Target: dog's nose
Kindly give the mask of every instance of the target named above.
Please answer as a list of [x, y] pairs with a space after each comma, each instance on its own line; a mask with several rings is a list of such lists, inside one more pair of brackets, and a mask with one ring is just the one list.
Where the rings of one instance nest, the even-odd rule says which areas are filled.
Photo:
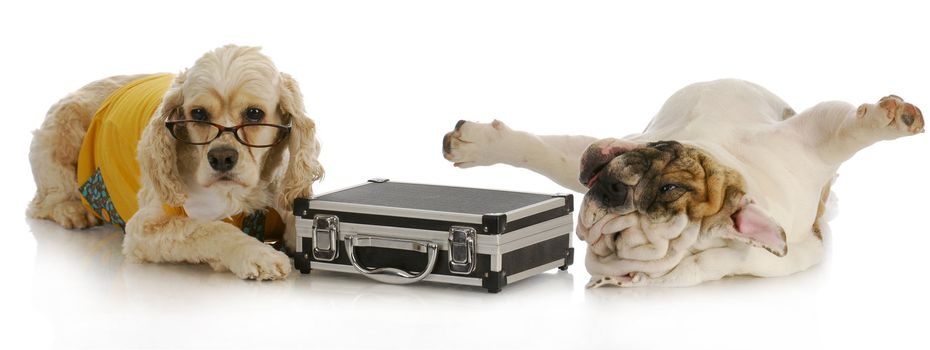
[[238, 159], [238, 153], [235, 149], [228, 147], [218, 147], [218, 148], [210, 150], [207, 155], [209, 164], [215, 171], [226, 172], [232, 169], [235, 165]]
[[626, 203], [628, 192], [628, 186], [617, 179], [605, 173], [606, 170], [601, 172], [589, 192], [594, 198], [598, 200], [604, 205], [612, 208], [621, 206]]

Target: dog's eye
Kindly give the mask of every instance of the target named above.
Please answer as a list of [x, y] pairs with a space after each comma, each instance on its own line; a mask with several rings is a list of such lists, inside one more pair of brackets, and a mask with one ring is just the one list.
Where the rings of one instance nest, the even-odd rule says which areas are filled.
[[209, 116], [208, 112], [205, 109], [201, 108], [193, 108], [190, 112], [190, 119], [200, 121], [204, 121], [208, 120]]
[[245, 114], [245, 118], [249, 121], [256, 122], [261, 120], [264, 116], [264, 111], [258, 108], [252, 107], [246, 109]]
[[659, 192], [656, 200], [662, 202], [672, 202], [677, 200], [686, 194], [690, 189], [686, 185], [678, 184], [665, 184], [659, 188]]

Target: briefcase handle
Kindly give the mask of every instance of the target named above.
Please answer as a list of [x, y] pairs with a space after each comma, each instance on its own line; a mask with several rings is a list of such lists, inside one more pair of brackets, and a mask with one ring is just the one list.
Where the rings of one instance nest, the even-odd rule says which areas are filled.
[[[361, 273], [370, 278], [381, 282], [393, 284], [408, 284], [417, 282], [429, 276], [435, 265], [437, 258], [439, 246], [436, 243], [420, 241], [391, 238], [376, 237], [352, 235], [345, 235], [344, 238], [345, 247], [351, 264]], [[412, 273], [400, 269], [388, 267], [373, 268], [362, 266], [356, 258], [354, 249], [356, 246], [361, 247], [377, 247], [415, 251], [427, 254], [427, 265], [424, 270], [418, 273]]]

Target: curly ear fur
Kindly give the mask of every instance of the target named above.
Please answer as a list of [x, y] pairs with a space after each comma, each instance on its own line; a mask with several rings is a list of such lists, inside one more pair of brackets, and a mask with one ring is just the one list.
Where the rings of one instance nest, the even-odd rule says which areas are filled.
[[308, 197], [312, 195], [312, 183], [323, 177], [324, 171], [317, 159], [320, 149], [319, 144], [315, 137], [315, 124], [305, 113], [302, 96], [297, 83], [290, 75], [282, 73], [280, 81], [280, 99], [278, 107], [286, 119], [290, 120], [292, 127], [288, 145], [289, 157], [287, 167], [278, 189], [277, 206], [288, 211], [292, 209], [293, 201], [299, 197]]
[[183, 205], [186, 199], [184, 187], [177, 166], [176, 141], [168, 132], [163, 122], [168, 118], [176, 118], [181, 112], [183, 101], [181, 86], [184, 82], [186, 71], [177, 76], [163, 99], [161, 104], [145, 129], [138, 145], [137, 156], [141, 172], [143, 188], [149, 185], [163, 204], [177, 207]]

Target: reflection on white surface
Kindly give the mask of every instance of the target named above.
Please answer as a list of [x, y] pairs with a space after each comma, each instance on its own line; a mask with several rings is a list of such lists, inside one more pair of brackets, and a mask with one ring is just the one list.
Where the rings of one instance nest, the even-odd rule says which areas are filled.
[[[610, 345], [643, 348], [687, 347], [692, 348], [790, 348], [834, 344], [908, 344], [901, 334], [912, 334], [920, 326], [899, 320], [910, 313], [929, 311], [922, 297], [927, 290], [922, 282], [901, 281], [908, 288], [885, 287], [858, 254], [833, 254], [829, 246], [825, 263], [808, 271], [783, 278], [731, 278], [690, 288], [583, 289], [589, 275], [577, 264], [564, 273], [554, 271], [507, 286], [500, 294], [487, 294], [483, 289], [430, 283], [401, 286], [381, 284], [360, 276], [316, 271], [309, 275], [292, 274], [287, 280], [274, 282], [243, 281], [228, 273], [216, 273], [205, 265], [175, 264], [138, 264], [125, 262], [120, 251], [122, 232], [106, 227], [80, 231], [65, 230], [50, 222], [26, 219], [23, 226], [35, 240], [34, 264], [21, 262], [31, 283], [13, 283], [7, 293], [23, 292], [27, 297], [12, 304], [12, 310], [23, 316], [6, 341], [43, 347], [139, 347], [143, 348], [218, 347], [407, 348], [443, 344], [441, 348], [462, 349], [492, 344], [496, 347], [512, 348]], [[833, 260], [845, 260], [834, 273]]]
[[[80, 231], [65, 230], [48, 221], [26, 220], [37, 242], [32, 299], [35, 310], [52, 323], [59, 333], [52, 345], [90, 345], [85, 338], [100, 327], [110, 330], [112, 344], [139, 346], [170, 347], [179, 343], [195, 345], [188, 336], [204, 337], [205, 344], [262, 342], [300, 344], [300, 339], [282, 334], [287, 329], [308, 334], [365, 324], [375, 333], [380, 329], [406, 333], [401, 324], [416, 330], [423, 322], [427, 327], [446, 328], [445, 321], [491, 317], [508, 306], [533, 307], [558, 312], [552, 305], [567, 305], [575, 284], [571, 273], [554, 271], [507, 286], [501, 294], [489, 295], [484, 289], [429, 283], [406, 286], [381, 284], [359, 276], [316, 271], [309, 275], [292, 274], [287, 280], [272, 282], [243, 281], [229, 273], [216, 273], [206, 265], [176, 264], [141, 264], [125, 262], [121, 253], [122, 232], [115, 228], [103, 227]], [[376, 339], [360, 338], [316, 340], [323, 344], [368, 347]], [[520, 313], [506, 317], [523, 317]]]
[[[241, 345], [297, 345], [305, 342], [336, 348], [406, 347], [406, 336], [446, 343], [460, 333], [484, 329], [479, 337], [458, 340], [450, 346], [463, 348], [491, 340], [496, 344], [524, 347], [536, 341], [543, 346], [579, 343], [652, 344], [656, 337], [666, 337], [665, 327], [686, 331], [674, 337], [707, 336], [700, 333], [719, 326], [746, 338], [771, 326], [806, 340], [817, 338], [816, 291], [823, 273], [820, 268], [798, 275], [776, 279], [738, 278], [682, 289], [630, 289], [608, 288], [583, 290], [588, 275], [577, 264], [567, 272], [554, 271], [507, 286], [500, 294], [487, 294], [483, 289], [430, 283], [401, 286], [381, 284], [360, 276], [316, 271], [309, 275], [292, 274], [287, 280], [274, 282], [242, 281], [230, 273], [216, 273], [205, 265], [175, 264], [140, 264], [125, 262], [120, 251], [122, 232], [109, 226], [81, 231], [65, 230], [48, 221], [26, 220], [37, 243], [32, 287], [32, 307], [54, 332], [48, 346], [100, 345], [154, 347]], [[726, 325], [705, 324], [708, 317], [727, 320]], [[764, 313], [767, 320], [751, 322], [738, 321], [757, 318], [759, 313]], [[347, 331], [355, 336], [324, 336]]]

